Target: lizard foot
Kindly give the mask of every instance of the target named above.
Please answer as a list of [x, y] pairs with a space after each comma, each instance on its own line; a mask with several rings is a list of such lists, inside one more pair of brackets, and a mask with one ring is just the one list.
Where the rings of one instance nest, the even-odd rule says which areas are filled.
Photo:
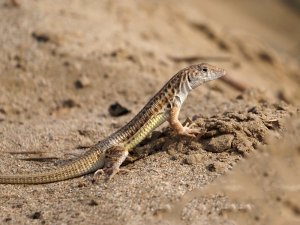
[[182, 130], [180, 131], [179, 132], [180, 135], [191, 136], [189, 137], [194, 137], [201, 132], [201, 130], [197, 128], [193, 128], [184, 126]]
[[128, 152], [122, 147], [118, 146], [114, 146], [108, 149], [107, 149], [105, 153], [104, 166], [103, 168], [99, 169], [94, 173], [93, 177], [92, 182], [96, 182], [102, 174], [105, 178], [105, 181], [108, 181], [115, 175], [119, 172], [129, 172], [129, 170], [125, 169], [121, 169], [119, 168], [128, 155]]
[[193, 137], [197, 136], [196, 135], [201, 133], [201, 129], [199, 128], [195, 128], [195, 127], [197, 124], [192, 121], [193, 120], [187, 119], [183, 124], [182, 128], [181, 129], [178, 133], [182, 135]]
[[105, 155], [105, 162], [103, 170], [106, 182], [107, 181], [109, 180], [120, 171], [125, 171], [125, 169], [121, 169], [119, 168], [124, 161], [128, 155], [128, 151], [124, 148], [120, 146], [114, 146], [106, 150]]

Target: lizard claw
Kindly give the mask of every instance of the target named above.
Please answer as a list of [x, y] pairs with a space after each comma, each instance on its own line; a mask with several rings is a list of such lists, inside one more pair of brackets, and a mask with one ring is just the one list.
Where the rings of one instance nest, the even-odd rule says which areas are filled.
[[105, 181], [107, 181], [111, 180], [114, 176], [115, 175], [120, 172], [123, 173], [128, 173], [131, 171], [127, 169], [113, 168], [106, 168], [102, 171], [104, 171]]
[[195, 137], [196, 135], [201, 133], [201, 129], [199, 128], [195, 128], [195, 127], [197, 124], [192, 121], [190, 119], [186, 120], [183, 124], [182, 129], [180, 132], [179, 130], [179, 134], [192, 137]]
[[189, 126], [184, 126], [182, 130], [182, 131], [179, 132], [179, 134], [187, 136], [194, 137], [198, 134], [201, 133], [201, 130], [197, 128], [193, 128]]
[[105, 181], [107, 181], [111, 180], [114, 176], [115, 175], [119, 172], [119, 168], [109, 167], [103, 169], [104, 173]]
[[101, 174], [102, 176], [104, 173], [103, 169], [98, 169], [93, 175], [92, 182], [95, 183], [97, 182]]

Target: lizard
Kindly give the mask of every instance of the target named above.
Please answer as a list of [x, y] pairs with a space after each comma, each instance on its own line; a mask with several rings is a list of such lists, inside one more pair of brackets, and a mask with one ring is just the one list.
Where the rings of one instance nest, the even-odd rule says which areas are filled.
[[104, 173], [105, 180], [110, 180], [120, 169], [121, 164], [125, 161], [130, 151], [151, 133], [155, 129], [163, 123], [167, 121], [175, 133], [183, 135], [194, 136], [200, 131], [194, 127], [192, 123], [184, 126], [180, 123], [178, 116], [182, 105], [190, 91], [203, 84], [209, 81], [214, 80], [226, 74], [225, 70], [205, 63], [189, 66], [181, 70], [172, 77], [149, 101], [134, 118], [125, 125], [109, 136], [100, 141], [91, 147], [88, 151], [78, 158], [70, 162], [56, 168], [41, 172], [25, 174], [7, 175], [0, 174], [0, 184], [39, 184], [56, 182], [78, 177], [95, 172], [95, 177], [99, 172]]

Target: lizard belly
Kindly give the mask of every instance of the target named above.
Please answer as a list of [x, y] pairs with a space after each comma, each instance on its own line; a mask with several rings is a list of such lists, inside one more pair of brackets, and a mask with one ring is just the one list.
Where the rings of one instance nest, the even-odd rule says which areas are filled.
[[156, 128], [166, 121], [167, 117], [166, 113], [159, 113], [151, 118], [134, 134], [130, 139], [126, 141], [124, 145], [125, 149], [129, 151], [137, 145], [144, 139], [146, 138], [148, 134], [149, 134]]

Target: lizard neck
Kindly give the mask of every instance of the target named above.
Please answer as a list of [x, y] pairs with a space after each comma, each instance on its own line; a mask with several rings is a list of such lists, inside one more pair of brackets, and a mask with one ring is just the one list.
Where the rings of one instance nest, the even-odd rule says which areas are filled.
[[189, 93], [192, 89], [192, 88], [187, 80], [187, 76], [182, 75], [180, 80], [179, 85], [177, 89], [177, 92], [175, 93], [174, 102], [175, 105], [180, 108], [183, 103], [187, 97]]

